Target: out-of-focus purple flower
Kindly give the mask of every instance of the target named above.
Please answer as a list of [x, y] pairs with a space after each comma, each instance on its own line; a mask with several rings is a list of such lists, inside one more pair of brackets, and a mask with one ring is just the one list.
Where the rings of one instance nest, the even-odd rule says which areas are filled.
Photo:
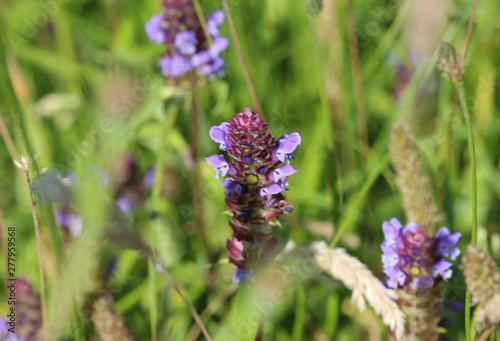
[[196, 47], [198, 43], [195, 32], [191, 31], [184, 31], [178, 33], [175, 38], [175, 46], [180, 53], [184, 55], [190, 55], [196, 52]]
[[209, 64], [211, 60], [211, 58], [208, 52], [206, 51], [201, 51], [201, 52], [194, 54], [191, 58], [191, 62], [194, 67], [197, 68], [201, 67], [201, 66]]
[[249, 283], [249, 281], [255, 282], [255, 278], [252, 270], [250, 269], [241, 268], [237, 268], [232, 278], [232, 282], [240, 286], [247, 286]]
[[226, 176], [230, 170], [230, 166], [228, 162], [225, 160], [223, 155], [213, 155], [211, 156], [205, 158], [205, 159], [209, 165], [213, 167], [216, 172], [216, 179], [220, 179], [220, 176]]
[[192, 71], [192, 65], [186, 57], [180, 55], [176, 55], [171, 57], [170, 56], [166, 56], [161, 59], [159, 63], [163, 76], [164, 75], [167, 77], [179, 77], [183, 75]]
[[64, 229], [69, 232], [72, 237], [76, 237], [82, 234], [81, 233], [83, 228], [83, 224], [81, 216], [74, 213], [73, 209], [68, 206], [58, 210], [54, 210], [56, 224], [60, 227]]
[[149, 40], [153, 42], [158, 45], [164, 44], [166, 41], [166, 28], [162, 24], [164, 20], [164, 15], [153, 15], [150, 19], [145, 25], [145, 30]]
[[149, 189], [153, 186], [155, 178], [155, 168], [151, 166], [143, 177], [142, 182], [145, 187]]
[[116, 199], [116, 203], [119, 208], [123, 213], [127, 213], [131, 212], [134, 208], [135, 206], [133, 202], [129, 199], [126, 197], [120, 197]]
[[226, 50], [229, 45], [229, 39], [225, 37], [219, 37], [215, 39], [214, 39], [208, 50], [209, 55], [213, 58], [215, 58], [219, 56], [222, 52]]
[[[2, 317], [0, 317], [0, 340], [5, 341], [25, 341], [26, 339], [16, 333], [10, 331], [8, 330], [14, 327], [8, 324], [10, 322]], [[15, 327], [15, 322], [13, 322], [13, 323]]]
[[270, 173], [269, 177], [272, 181], [278, 183], [281, 179], [283, 187], [284, 186], [288, 186], [288, 181], [287, 177], [294, 174], [294, 173], [298, 172], [295, 168], [289, 165], [285, 165], [274, 170]]
[[222, 125], [212, 127], [209, 132], [211, 139], [215, 142], [219, 143], [219, 149], [223, 150], [224, 152], [226, 149], [228, 144], [227, 135], [229, 132], [229, 126], [228, 122], [225, 122], [221, 124]]
[[301, 138], [299, 134], [295, 132], [290, 135], [284, 135], [279, 138], [276, 143], [276, 148], [273, 153], [273, 157], [275, 161], [279, 161], [283, 162], [288, 161], [292, 153], [297, 147], [301, 142]]
[[446, 227], [442, 227], [437, 231], [436, 236], [436, 247], [435, 251], [437, 256], [450, 257], [451, 260], [455, 260], [460, 254], [460, 251], [458, 247], [456, 247], [462, 236], [461, 233], [457, 232], [452, 234], [451, 235], [449, 231]]
[[236, 193], [237, 195], [241, 195], [243, 190], [243, 188], [238, 182], [228, 179], [225, 180], [225, 181], [220, 184], [220, 186], [224, 187], [227, 191]]
[[214, 38], [219, 36], [220, 35], [219, 28], [221, 26], [225, 19], [225, 14], [223, 10], [219, 10], [214, 12], [209, 15], [206, 21], [206, 25], [208, 33]]

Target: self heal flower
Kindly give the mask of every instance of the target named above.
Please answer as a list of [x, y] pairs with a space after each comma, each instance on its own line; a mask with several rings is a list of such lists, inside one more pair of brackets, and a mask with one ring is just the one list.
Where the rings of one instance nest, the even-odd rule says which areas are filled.
[[196, 50], [196, 46], [198, 42], [195, 32], [191, 31], [184, 31], [178, 33], [175, 38], [175, 46], [181, 54], [185, 55], [189, 55], [193, 54]]
[[435, 250], [437, 256], [449, 257], [454, 261], [460, 254], [460, 250], [456, 246], [460, 240], [462, 235], [458, 232], [451, 234], [446, 227], [442, 227], [437, 231], [436, 236], [436, 252]]
[[287, 177], [297, 172], [297, 170], [293, 167], [289, 165], [285, 165], [272, 171], [269, 176], [272, 181], [277, 183], [277, 182], [281, 181], [283, 186], [288, 186], [288, 181]]
[[211, 128], [209, 132], [211, 139], [215, 142], [220, 143], [219, 148], [220, 149], [224, 151], [226, 150], [227, 144], [227, 135], [229, 131], [229, 123], [225, 122], [223, 123], [217, 127], [216, 126]]
[[163, 26], [164, 16], [162, 15], [153, 15], [150, 19], [145, 25], [145, 30], [148, 37], [150, 41], [154, 42], [155, 44], [160, 45], [166, 42], [166, 30]]
[[225, 19], [225, 14], [223, 10], [218, 10], [220, 11], [216, 11], [209, 15], [206, 21], [206, 27], [209, 34], [214, 38], [219, 36], [220, 35], [219, 28], [223, 23]]
[[252, 270], [248, 269], [243, 269], [237, 268], [239, 269], [236, 269], [235, 273], [232, 278], [232, 282], [240, 286], [247, 286], [249, 282], [250, 281], [255, 282], [255, 278]]
[[238, 182], [228, 179], [226, 179], [222, 184], [221, 182], [220, 186], [224, 187], [227, 191], [237, 193], [235, 194], [241, 195], [243, 190], [243, 188]]
[[205, 159], [209, 165], [213, 167], [216, 172], [216, 179], [220, 179], [220, 175], [225, 176], [227, 175], [230, 169], [230, 165], [228, 163], [224, 158], [223, 155], [213, 155], [209, 157], [206, 157]]
[[279, 138], [276, 144], [276, 148], [273, 154], [273, 158], [277, 161], [285, 162], [290, 157], [292, 153], [301, 142], [300, 134], [296, 133], [292, 133], [291, 135], [284, 135]]
[[161, 59], [159, 63], [161, 70], [162, 74], [168, 77], [178, 77], [182, 76], [187, 73], [188, 73], [192, 70], [192, 66], [188, 59], [183, 56], [178, 55], [172, 57], [166, 56]]
[[209, 55], [213, 58], [215, 58], [219, 56], [222, 52], [226, 50], [229, 45], [229, 39], [224, 37], [220, 37], [215, 39], [214, 39], [211, 45], [208, 50]]
[[116, 203], [119, 208], [122, 212], [127, 213], [131, 212], [135, 207], [134, 203], [129, 199], [125, 197], [120, 197], [116, 199]]
[[72, 237], [76, 237], [82, 234], [81, 233], [83, 228], [83, 224], [82, 219], [80, 215], [76, 214], [72, 208], [67, 206], [60, 209], [54, 211], [55, 219], [58, 226], [69, 232]]
[[[219, 174], [226, 173], [227, 179], [221, 185], [226, 189], [225, 200], [231, 216], [229, 224], [233, 232], [232, 237], [226, 243], [229, 261], [239, 268], [232, 280], [240, 284], [247, 284], [249, 280], [253, 281], [253, 273], [249, 270], [272, 260], [277, 253], [279, 243], [273, 236], [273, 229], [279, 216], [291, 212], [294, 208], [285, 199], [283, 193], [287, 184], [287, 176], [298, 171], [289, 165], [280, 167], [281, 161], [272, 157], [277, 148], [277, 143], [270, 133], [267, 124], [260, 119], [259, 115], [250, 108], [245, 108], [242, 112], [237, 114], [228, 122], [211, 128], [209, 133], [212, 140], [220, 144], [219, 148], [226, 151], [232, 161], [227, 163], [222, 155], [215, 155], [207, 158], [207, 162], [213, 166]], [[282, 144], [286, 143], [286, 138], [296, 145], [301, 142], [299, 134], [295, 133], [283, 139]], [[226, 162], [229, 166], [226, 172]]]
[[415, 224], [408, 224], [404, 227], [398, 219], [394, 218], [387, 222], [383, 223], [382, 227], [386, 240], [381, 244], [382, 253], [383, 271], [387, 276], [385, 283], [391, 289], [398, 290], [399, 304], [407, 317], [407, 321], [405, 335], [412, 335], [411, 340], [422, 341], [437, 341], [439, 337], [438, 328], [440, 300], [440, 289], [438, 285], [441, 281], [449, 279], [452, 274], [452, 263], [444, 258], [453, 254], [458, 254], [458, 250], [452, 250], [458, 240], [457, 235], [450, 235], [448, 229], [441, 228], [435, 236], [428, 236], [426, 227]]

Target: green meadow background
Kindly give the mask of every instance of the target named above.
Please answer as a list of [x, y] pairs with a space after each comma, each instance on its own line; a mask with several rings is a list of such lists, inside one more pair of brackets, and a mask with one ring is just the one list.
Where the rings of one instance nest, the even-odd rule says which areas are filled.
[[[183, 294], [207, 320], [206, 325], [215, 340], [250, 340], [255, 330], [232, 333], [256, 315], [263, 320], [262, 340], [384, 340], [388, 330], [370, 308], [362, 314], [350, 301], [350, 291], [326, 275], [317, 274], [290, 288], [280, 288], [283, 297], [262, 309], [254, 291], [272, 289], [272, 279], [257, 276], [255, 288], [238, 288], [230, 283], [235, 267], [227, 263], [225, 244], [231, 233], [225, 212], [224, 191], [203, 158], [218, 152], [217, 145], [209, 139], [208, 130], [253, 104], [232, 42], [225, 54], [226, 76], [192, 91], [167, 86], [156, 65], [163, 50], [147, 40], [143, 24], [162, 9], [160, 1], [102, 0], [0, 1], [0, 114], [6, 128], [0, 146], [0, 207], [4, 227], [16, 226], [16, 276], [26, 276], [38, 294], [40, 286], [33, 218], [25, 179], [15, 168], [4, 140], [10, 135], [17, 154], [40, 153], [35, 166], [59, 174], [78, 173], [81, 182], [73, 187], [71, 202], [84, 219], [82, 236], [57, 245], [53, 237], [61, 234], [54, 224], [51, 205], [40, 201], [37, 210], [43, 248], [50, 340], [98, 340], [91, 318], [93, 297], [105, 287], [112, 292], [118, 312], [123, 316], [135, 340], [201, 340], [192, 316], [179, 295], [127, 238], [133, 231], [153, 247]], [[291, 177], [286, 197], [296, 210], [282, 219], [283, 231], [277, 231], [282, 249], [289, 240], [300, 246], [322, 239], [329, 243], [341, 224], [346, 228], [338, 244], [364, 263], [382, 280], [381, 262], [382, 222], [396, 216], [404, 222], [404, 214], [387, 155], [392, 123], [404, 121], [410, 125], [442, 216], [441, 225], [462, 233], [461, 251], [468, 245], [472, 228], [470, 166], [465, 125], [460, 107], [453, 108], [454, 87], [440, 77], [435, 67], [439, 41], [447, 40], [463, 54], [473, 1], [436, 1], [325, 0], [322, 12], [312, 19], [306, 12], [303, 1], [229, 0], [229, 6], [246, 61], [273, 137], [298, 131], [303, 138], [292, 164], [299, 172]], [[472, 117], [478, 160], [479, 243], [500, 260], [500, 49], [500, 6], [496, 0], [481, 0], [478, 5], [468, 52], [464, 82]], [[100, 183], [104, 173], [112, 180], [123, 154], [135, 154], [142, 172], [153, 166], [157, 168], [156, 184], [144, 204], [133, 213], [114, 221], [109, 214], [113, 209], [113, 187]], [[443, 325], [443, 340], [464, 340], [464, 312], [446, 312], [447, 324]], [[465, 289], [462, 273], [455, 265], [453, 278], [442, 284], [445, 302], [464, 301]], [[352, 54], [348, 26], [356, 33], [359, 58]], [[202, 1], [205, 14], [222, 8], [219, 1]], [[7, 314], [5, 290], [0, 291], [0, 314]], [[110, 278], [104, 275], [112, 260], [117, 266]], [[110, 239], [103, 236], [112, 224], [114, 232]], [[223, 25], [221, 35], [230, 37], [227, 23]], [[193, 100], [198, 124], [193, 125]], [[6, 284], [2, 266], [1, 284]]]

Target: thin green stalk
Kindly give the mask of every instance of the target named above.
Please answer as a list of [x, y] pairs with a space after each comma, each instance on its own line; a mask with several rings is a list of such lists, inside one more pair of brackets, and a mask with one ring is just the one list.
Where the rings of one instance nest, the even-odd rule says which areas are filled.
[[304, 289], [301, 285], [297, 290], [297, 304], [296, 302], [294, 321], [292, 333], [292, 341], [298, 341], [303, 340], [303, 335], [305, 319], [306, 307], [305, 301], [306, 301]]
[[206, 20], [204, 14], [199, 0], [193, 0], [193, 1], [197, 15], [202, 27], [209, 45], [213, 44], [212, 43], [212, 40], [210, 35], [208, 32], [206, 24]]
[[[40, 288], [41, 306], [42, 320], [43, 340], [49, 341], [47, 328], [46, 301], [45, 285], [43, 265], [43, 258], [42, 254], [40, 234], [37, 216], [36, 215], [36, 204], [34, 199], [34, 195], [31, 191], [30, 196], [32, 213], [34, 224], [35, 233], [37, 249], [38, 261], [39, 272], [40, 282]], [[31, 188], [30, 174], [26, 171], [26, 179], [28, 183], [30, 188]]]
[[265, 116], [259, 100], [254, 86], [246, 63], [244, 57], [241, 47], [232, 18], [228, 4], [226, 0], [222, 0], [222, 5], [224, 9], [227, 19], [227, 21], [233, 43], [246, 81], [248, 89], [256, 110], [260, 116], [261, 120], [265, 120]]
[[[472, 229], [471, 244], [475, 246], [477, 241], [477, 231], [478, 227], [477, 214], [477, 183], [476, 166], [477, 168], [476, 160], [475, 145], [469, 109], [467, 103], [465, 90], [462, 82], [456, 85], [461, 106], [463, 111], [466, 124], [468, 139], [468, 145], [471, 168], [472, 196]], [[467, 287], [466, 296], [466, 302], [465, 313], [466, 323], [465, 327], [466, 333], [466, 341], [472, 341], [471, 331], [470, 312], [471, 297], [469, 287]]]
[[389, 165], [390, 161], [390, 154], [388, 153], [379, 163], [376, 167], [371, 173], [356, 196], [352, 205], [350, 206], [348, 211], [344, 218], [340, 224], [340, 226], [336, 232], [332, 241], [330, 244], [330, 248], [335, 248], [340, 239], [340, 237], [351, 221], [356, 211], [368, 193], [368, 192], [385, 168]]

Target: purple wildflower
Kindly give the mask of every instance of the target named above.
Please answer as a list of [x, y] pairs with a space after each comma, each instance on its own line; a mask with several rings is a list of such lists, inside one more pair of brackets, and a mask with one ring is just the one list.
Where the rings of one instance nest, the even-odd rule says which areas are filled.
[[[220, 37], [219, 28], [223, 24], [225, 16], [223, 11], [216, 11], [207, 17], [207, 27], [208, 35], [204, 31], [195, 10], [192, 0], [164, 0], [164, 13], [160, 15], [153, 15], [145, 26], [146, 33], [151, 41], [159, 45], [166, 45], [166, 52], [159, 63], [162, 74], [175, 84], [179, 85], [181, 80], [189, 80], [194, 83], [199, 77], [206, 77], [211, 80], [224, 75], [224, 61], [220, 56], [222, 52], [226, 50], [230, 41], [224, 37]], [[209, 44], [208, 37], [212, 38]]]
[[196, 52], [196, 46], [198, 42], [196, 35], [193, 31], [184, 31], [178, 33], [175, 38], [175, 46], [180, 53], [184, 55], [190, 55]]
[[179, 55], [171, 57], [166, 56], [161, 59], [159, 63], [161, 70], [162, 74], [168, 77], [180, 77], [192, 71], [192, 65], [186, 57]]
[[83, 224], [81, 216], [75, 213], [75, 212], [70, 206], [66, 206], [61, 209], [55, 210], [54, 211], [56, 223], [59, 227], [70, 233], [71, 236], [74, 237], [81, 235], [83, 228]]
[[212, 127], [209, 132], [211, 139], [215, 142], [219, 143], [219, 149], [225, 151], [227, 147], [227, 136], [229, 132], [229, 123], [225, 122], [221, 124], [222, 125]]
[[225, 14], [223, 10], [219, 10], [214, 12], [209, 15], [206, 21], [206, 25], [208, 33], [214, 38], [218, 37], [220, 35], [219, 28], [223, 23], [225, 19]]
[[10, 322], [2, 317], [0, 317], [0, 340], [5, 341], [23, 341], [27, 340], [23, 337], [15, 333], [12, 333], [12, 332], [8, 330], [15, 326], [15, 318], [11, 325], [9, 324]]
[[241, 268], [236, 269], [234, 276], [233, 274], [232, 282], [237, 284], [240, 286], [244, 286], [248, 285], [249, 281], [255, 282], [255, 278], [252, 270], [243, 268]]
[[441, 227], [437, 232], [435, 237], [436, 239], [436, 247], [435, 251], [437, 256], [448, 257], [452, 260], [455, 260], [460, 254], [460, 250], [455, 245], [459, 242], [461, 238], [461, 233], [457, 232], [451, 235], [449, 231], [446, 227]]
[[291, 158], [292, 153], [301, 142], [300, 134], [296, 133], [292, 133], [291, 135], [284, 135], [279, 138], [276, 143], [276, 148], [273, 153], [273, 159], [276, 161], [286, 162], [289, 163], [288, 159]]
[[128, 198], [126, 197], [120, 197], [116, 199], [116, 203], [120, 210], [124, 213], [128, 213], [132, 211], [135, 207], [134, 203]]
[[149, 169], [143, 177], [142, 182], [145, 187], [149, 189], [153, 187], [154, 182], [155, 178], [155, 169], [154, 167], [150, 167]]
[[[229, 177], [221, 184], [226, 190], [226, 203], [231, 216], [229, 223], [233, 233], [232, 237], [226, 244], [229, 260], [233, 264], [238, 268], [232, 280], [240, 285], [247, 285], [249, 280], [254, 281], [253, 273], [250, 269], [271, 259], [276, 253], [278, 246], [278, 242], [272, 235], [272, 227], [270, 223], [276, 220], [280, 214], [292, 212], [293, 208], [284, 198], [282, 193], [288, 184], [287, 177], [297, 172], [291, 165], [281, 165], [300, 142], [300, 134], [285, 135], [279, 143], [271, 136], [266, 122], [260, 121], [260, 117], [249, 108], [245, 108], [242, 113], [236, 114], [229, 122], [210, 128], [210, 138], [220, 144], [219, 148], [226, 151], [233, 161], [228, 163], [222, 155], [214, 155], [206, 158], [207, 162], [215, 169], [217, 179], [221, 174]], [[282, 160], [273, 157], [277, 149], [282, 156]], [[283, 147], [287, 143], [294, 144], [293, 148]]]
[[[455, 246], [460, 238], [460, 232], [450, 235], [448, 229], [442, 227], [434, 237], [427, 236], [426, 228], [415, 224], [409, 224], [404, 227], [398, 219], [394, 218], [388, 222], [384, 222], [382, 226], [385, 238], [384, 242], [381, 246], [383, 252], [382, 259], [384, 267], [384, 271], [389, 278], [390, 287], [394, 289], [400, 287], [406, 290], [412, 290], [417, 292], [429, 288], [429, 281], [433, 282], [430, 287], [442, 280], [450, 278], [452, 273], [450, 268], [452, 264], [443, 258], [454, 255], [458, 255], [459, 251]], [[401, 270], [405, 275], [405, 281], [400, 284], [401, 276]], [[399, 286], [394, 287], [395, 283], [399, 283]], [[422, 287], [418, 286], [422, 283]]]
[[162, 25], [164, 21], [164, 15], [153, 15], [150, 19], [145, 25], [145, 30], [148, 36], [149, 40], [153, 42], [158, 45], [164, 44], [166, 41], [166, 29]]

